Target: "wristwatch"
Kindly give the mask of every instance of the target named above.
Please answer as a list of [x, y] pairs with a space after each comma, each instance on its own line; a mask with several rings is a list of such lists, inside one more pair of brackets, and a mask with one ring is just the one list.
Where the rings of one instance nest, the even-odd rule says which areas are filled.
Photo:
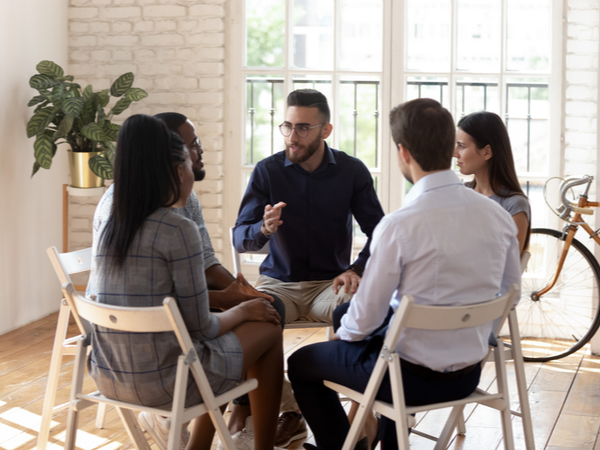
[[355, 264], [351, 264], [348, 268], [348, 270], [352, 270], [353, 271], [360, 277], [362, 277], [363, 276], [364, 268], [359, 265]]
[[270, 239], [273, 233], [269, 233], [266, 229], [264, 222], [264, 220], [261, 224], [260, 230], [262, 234], [266, 237]]

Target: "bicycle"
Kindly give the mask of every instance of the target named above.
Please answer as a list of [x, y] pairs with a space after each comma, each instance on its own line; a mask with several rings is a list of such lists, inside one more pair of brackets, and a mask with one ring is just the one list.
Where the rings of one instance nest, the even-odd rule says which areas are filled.
[[[600, 202], [588, 201], [588, 193], [594, 177], [586, 176], [579, 178], [572, 178], [562, 181], [560, 188], [561, 207], [555, 209], [548, 205], [566, 224], [562, 231], [545, 228], [532, 229], [529, 247], [531, 258], [522, 279], [522, 296], [516, 309], [525, 361], [544, 362], [564, 357], [580, 349], [591, 339], [600, 326], [600, 319], [598, 303], [600, 296], [600, 265], [589, 249], [574, 236], [580, 227], [600, 246], [600, 229], [594, 231], [585, 221], [581, 215], [594, 215], [592, 208], [600, 206]], [[567, 198], [573, 187], [585, 185], [584, 190], [576, 203]], [[547, 182], [544, 188], [544, 197], [546, 195]]]

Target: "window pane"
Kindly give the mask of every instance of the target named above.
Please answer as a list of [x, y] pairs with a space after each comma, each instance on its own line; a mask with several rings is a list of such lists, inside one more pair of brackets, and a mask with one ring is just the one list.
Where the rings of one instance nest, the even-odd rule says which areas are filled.
[[507, 70], [550, 72], [550, 45], [551, 41], [550, 22], [550, 2], [546, 0], [507, 0]]
[[431, 71], [448, 71], [450, 67], [451, 43], [451, 24], [452, 13], [450, 0], [407, 0], [406, 48], [407, 60], [407, 66], [408, 70]]
[[303, 89], [314, 89], [322, 93], [326, 96], [333, 118], [333, 109], [332, 84], [332, 80], [330, 76], [304, 75], [294, 75], [292, 82], [292, 90]]
[[441, 103], [444, 107], [449, 108], [448, 79], [444, 77], [409, 77], [407, 80], [407, 95], [406, 99], [410, 100], [418, 98], [430, 98], [436, 100]]
[[483, 79], [459, 78], [456, 84], [456, 107], [455, 116], [456, 120], [467, 114], [478, 111], [488, 111], [500, 113], [499, 102], [498, 83], [496, 79]]
[[246, 163], [251, 165], [284, 148], [283, 137], [279, 131], [278, 126], [283, 119], [284, 109], [284, 98], [283, 94], [284, 82], [283, 78], [266, 76], [246, 76]]
[[507, 84], [507, 95], [506, 122], [514, 155], [517, 172], [545, 173], [548, 169], [548, 134], [549, 130], [548, 113], [549, 108], [548, 97], [548, 86], [546, 81], [532, 81], [510, 80]]
[[367, 2], [363, 0], [343, 0], [339, 3], [341, 15], [340, 19], [340, 68], [359, 71], [378, 72], [382, 70], [382, 45], [383, 19], [382, 0], [371, 0]]
[[457, 69], [478, 72], [496, 72], [500, 70], [501, 1], [495, 0], [458, 0], [457, 49]]
[[[284, 67], [285, 27], [285, 0], [246, 0], [247, 45], [246, 50], [246, 65], [250, 67]], [[270, 11], [266, 15], [265, 11]]]
[[377, 168], [380, 142], [380, 117], [379, 108], [380, 84], [379, 80], [363, 80], [341, 79], [340, 88], [339, 115], [338, 119], [340, 140], [339, 149], [350, 155], [361, 159], [368, 168]]
[[333, 49], [333, 42], [334, 4], [333, 0], [295, 0], [293, 10], [293, 66], [299, 68], [332, 70], [334, 58]]

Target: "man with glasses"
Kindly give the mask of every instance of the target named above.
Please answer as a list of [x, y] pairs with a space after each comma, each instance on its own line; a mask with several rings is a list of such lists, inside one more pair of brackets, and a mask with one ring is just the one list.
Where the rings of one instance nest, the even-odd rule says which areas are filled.
[[[279, 127], [285, 139], [285, 149], [259, 162], [254, 169], [241, 205], [233, 235], [234, 245], [239, 252], [260, 250], [268, 241], [270, 252], [260, 267], [260, 275], [256, 284], [257, 289], [278, 296], [286, 307], [286, 324], [300, 319], [331, 324], [333, 312], [337, 306], [348, 301], [357, 290], [368, 256], [372, 232], [384, 214], [375, 192], [371, 174], [361, 161], [329, 147], [325, 141], [331, 134], [333, 129], [326, 97], [316, 90], [302, 89], [288, 94], [285, 121]], [[284, 388], [280, 421], [275, 446], [285, 447], [292, 441], [306, 436], [305, 423], [297, 413], [298, 408], [290, 389]], [[367, 243], [355, 261], [350, 261], [352, 250], [352, 219], [353, 215], [368, 238]], [[239, 423], [239, 416], [234, 407], [231, 420]]]

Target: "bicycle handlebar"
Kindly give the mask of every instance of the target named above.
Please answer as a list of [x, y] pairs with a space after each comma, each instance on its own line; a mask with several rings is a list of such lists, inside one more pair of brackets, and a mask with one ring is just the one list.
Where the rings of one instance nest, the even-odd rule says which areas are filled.
[[593, 215], [594, 211], [590, 208], [581, 208], [567, 199], [567, 192], [572, 188], [580, 185], [587, 184], [583, 195], [587, 196], [589, 189], [594, 178], [593, 176], [584, 175], [583, 177], [579, 178], [572, 178], [565, 180], [562, 184], [560, 188], [560, 197], [565, 209], [561, 217], [562, 218], [565, 212], [570, 213], [570, 211], [581, 214]]

